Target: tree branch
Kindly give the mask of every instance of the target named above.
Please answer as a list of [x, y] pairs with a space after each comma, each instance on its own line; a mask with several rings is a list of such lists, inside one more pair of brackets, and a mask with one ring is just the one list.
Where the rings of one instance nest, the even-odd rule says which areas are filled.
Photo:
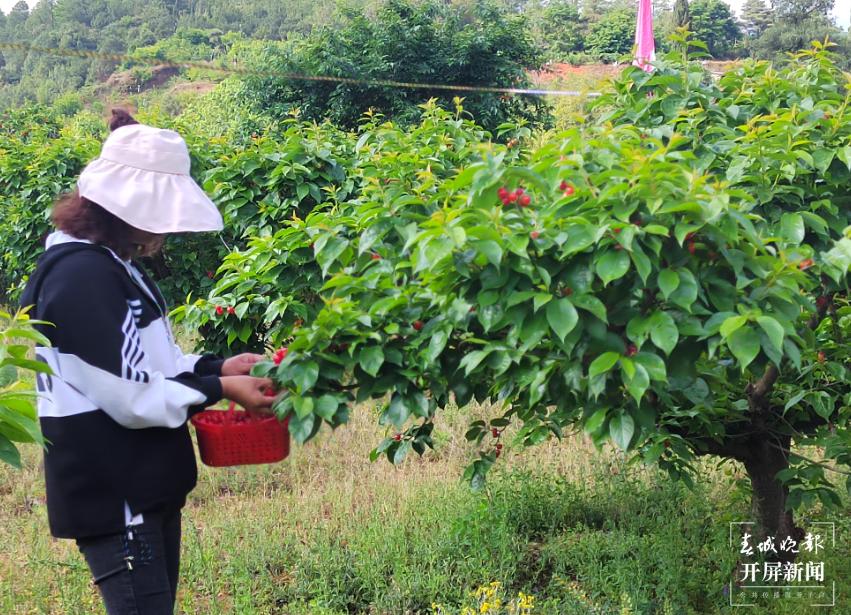
[[842, 475], [851, 476], [851, 472], [837, 469], [830, 466], [822, 462], [818, 462], [799, 453], [784, 448], [779, 446], [773, 442], [769, 441], [768, 444], [775, 448], [785, 453], [789, 456], [796, 456], [812, 464]]
[[[769, 409], [767, 406], [767, 399], [772, 390], [779, 376], [779, 367], [773, 364], [769, 364], [766, 368], [761, 378], [755, 382], [749, 384], [746, 389], [749, 406], [752, 412], [763, 412]], [[812, 314], [807, 324], [808, 328], [812, 330], [816, 329], [831, 307], [833, 303], [833, 295], [821, 295], [816, 302], [817, 308], [816, 312]]]

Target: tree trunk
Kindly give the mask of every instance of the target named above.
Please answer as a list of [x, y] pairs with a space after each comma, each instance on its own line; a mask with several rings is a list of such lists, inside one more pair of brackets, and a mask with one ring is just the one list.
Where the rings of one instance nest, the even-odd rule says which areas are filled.
[[754, 545], [770, 537], [774, 539], [774, 545], [778, 552], [775, 559], [773, 552], [768, 554], [773, 559], [784, 561], [794, 559], [794, 555], [786, 551], [780, 551], [780, 545], [787, 537], [799, 542], [803, 536], [803, 531], [795, 525], [792, 512], [785, 510], [789, 490], [774, 477], [778, 472], [789, 467], [788, 454], [790, 439], [787, 435], [776, 438], [763, 434], [760, 438], [751, 438], [748, 456], [743, 461], [752, 485], [752, 511], [757, 525], [754, 532]]

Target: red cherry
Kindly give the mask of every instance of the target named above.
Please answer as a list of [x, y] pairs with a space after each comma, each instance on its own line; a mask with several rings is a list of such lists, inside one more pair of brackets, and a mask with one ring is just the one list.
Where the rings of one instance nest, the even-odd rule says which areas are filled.
[[638, 351], [638, 350], [635, 344], [630, 344], [627, 346], [626, 355], [628, 357], [632, 357], [636, 355]]
[[515, 193], [519, 196], [523, 195], [525, 192], [525, 191], [522, 187], [518, 187], [515, 191]]
[[801, 270], [805, 270], [813, 266], [815, 264], [814, 263], [813, 259], [807, 259], [803, 260], [799, 265], [799, 269]]
[[622, 230], [621, 228], [617, 228], [613, 229], [614, 234], [620, 234]]
[[520, 206], [525, 207], [526, 207], [530, 204], [531, 200], [529, 196], [530, 195], [522, 194], [519, 198], [519, 202]]
[[690, 254], [695, 254], [696, 248], [694, 241], [689, 241], [687, 245], [687, 248]]
[[562, 180], [559, 186], [559, 190], [564, 191], [568, 188], [569, 184], [564, 180]]
[[280, 365], [281, 362], [286, 358], [288, 351], [287, 347], [283, 347], [275, 352], [273, 359], [273, 361], [276, 365]]
[[684, 239], [686, 242], [690, 241], [695, 237], [695, 233], [693, 232], [691, 232], [687, 234]]
[[424, 325], [423, 321], [418, 320], [413, 323], [413, 328], [417, 331], [421, 331]]
[[518, 196], [516, 192], [512, 192], [507, 195], [507, 199], [509, 203], [512, 203], [518, 200]]
[[265, 390], [264, 395], [267, 397], [274, 397], [278, 394], [277, 393], [276, 391], [270, 388]]
[[214, 272], [212, 271], [207, 271], [207, 274], [206, 274], [209, 279], [213, 279], [214, 277]]
[[564, 196], [568, 196], [566, 197], [572, 196], [575, 192], [575, 188], [571, 185], [567, 185], [563, 192], [564, 192]]
[[498, 438], [500, 434], [499, 430], [496, 428], [492, 428], [491, 433], [494, 438]]
[[505, 200], [510, 192], [504, 187], [500, 187], [498, 191], [498, 195], [500, 199]]
[[216, 306], [215, 311], [216, 315], [221, 316], [224, 312], [224, 308], [221, 306]]
[[827, 307], [830, 301], [829, 297], [825, 295], [817, 297], [816, 304], [819, 310], [822, 310]]
[[380, 255], [376, 253], [372, 253], [371, 257], [373, 261], [374, 260], [380, 260], [381, 258], [381, 256]]
[[393, 437], [394, 440], [398, 442], [401, 441], [402, 437], [402, 435], [397, 433]]
[[564, 296], [570, 296], [574, 293], [572, 288], [568, 286], [563, 289], [562, 294]]
[[227, 313], [230, 314], [235, 314], [235, 308], [231, 306], [230, 305], [227, 309]]
[[530, 236], [532, 240], [536, 240], [538, 239], [540, 235], [539, 231], [532, 231], [530, 234]]
[[826, 361], [826, 355], [823, 351], [819, 351], [817, 357], [818, 362], [823, 363]]

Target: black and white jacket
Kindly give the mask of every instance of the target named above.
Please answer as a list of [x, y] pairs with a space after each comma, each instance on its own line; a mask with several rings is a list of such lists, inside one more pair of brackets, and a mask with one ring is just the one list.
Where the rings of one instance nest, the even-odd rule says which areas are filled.
[[196, 482], [197, 472], [187, 421], [188, 417], [221, 399], [221, 359], [211, 355], [184, 355], [175, 343], [166, 316], [166, 305], [155, 284], [136, 264], [121, 260], [113, 251], [58, 232], [49, 237], [47, 247], [27, 285], [20, 304], [34, 306], [30, 316], [53, 324], [39, 328], [51, 340], [52, 348], [37, 347], [37, 358], [50, 365], [54, 375], [38, 377], [40, 424], [48, 444], [45, 453], [45, 474], [49, 523], [53, 536], [77, 538], [121, 531], [135, 516], [162, 506], [181, 506]]

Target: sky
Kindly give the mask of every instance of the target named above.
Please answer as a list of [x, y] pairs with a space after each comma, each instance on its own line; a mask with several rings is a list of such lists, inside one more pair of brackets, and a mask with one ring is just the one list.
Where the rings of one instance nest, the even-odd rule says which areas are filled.
[[[851, 0], [835, 0], [834, 10], [833, 13], [836, 18], [838, 25], [847, 29], [851, 20]], [[7, 13], [18, 0], [0, 0], [0, 9]], [[737, 14], [744, 0], [727, 0]], [[27, 1], [32, 6], [36, 3], [32, 0]]]

